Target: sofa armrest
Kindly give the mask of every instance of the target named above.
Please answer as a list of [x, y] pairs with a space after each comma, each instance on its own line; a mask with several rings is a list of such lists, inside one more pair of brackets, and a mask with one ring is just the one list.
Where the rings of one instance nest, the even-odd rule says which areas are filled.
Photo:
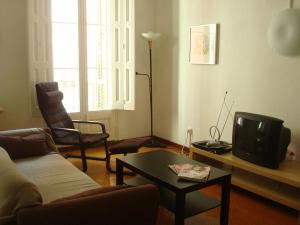
[[18, 212], [17, 217], [18, 225], [82, 225], [93, 225], [97, 224], [110, 225], [155, 225], [158, 211], [159, 201], [159, 190], [153, 185], [143, 185], [145, 186], [132, 187], [90, 196], [58, 202], [55, 202], [32, 208], [23, 209]]
[[0, 146], [4, 148], [8, 152], [10, 156], [13, 160], [15, 159], [35, 156], [47, 154], [51, 152], [58, 152], [57, 148], [50, 134], [41, 128], [28, 128], [26, 129], [20, 129], [14, 130], [0, 131]]
[[25, 129], [8, 130], [6, 131], [0, 131], [0, 135], [5, 136], [18, 136], [23, 137], [28, 136], [34, 134], [45, 133], [45, 131], [41, 128], [27, 128]]

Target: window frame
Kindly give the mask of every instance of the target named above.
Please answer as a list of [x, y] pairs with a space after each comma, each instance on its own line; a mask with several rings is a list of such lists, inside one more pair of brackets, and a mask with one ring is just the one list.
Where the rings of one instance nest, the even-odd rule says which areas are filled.
[[[113, 110], [134, 110], [135, 108], [135, 46], [135, 26], [134, 17], [135, 8], [134, 0], [112, 0], [111, 17], [116, 19], [115, 8], [118, 3], [118, 17], [120, 20], [118, 25], [112, 18], [111, 29], [113, 39], [112, 48], [112, 61], [117, 50], [122, 57], [119, 77], [120, 78], [116, 78], [117, 74], [115, 73], [116, 63], [112, 62], [111, 68], [112, 74], [109, 79], [111, 91], [109, 91], [108, 98], [110, 99], [109, 106], [107, 110], [88, 111], [88, 84], [87, 51], [87, 38], [86, 7], [86, 0], [78, 0], [78, 21], [79, 55], [79, 72], [80, 112], [69, 113], [76, 118], [84, 118], [93, 117], [100, 113], [107, 115]], [[29, 61], [29, 75], [30, 79], [32, 112], [33, 116], [40, 115], [36, 99], [35, 84], [40, 82], [53, 81], [52, 40], [51, 0], [27, 0], [28, 4], [28, 27]], [[118, 46], [114, 41], [116, 26], [117, 24], [121, 30]], [[129, 48], [126, 42], [126, 29], [129, 30]], [[125, 62], [126, 55], [131, 57]]]

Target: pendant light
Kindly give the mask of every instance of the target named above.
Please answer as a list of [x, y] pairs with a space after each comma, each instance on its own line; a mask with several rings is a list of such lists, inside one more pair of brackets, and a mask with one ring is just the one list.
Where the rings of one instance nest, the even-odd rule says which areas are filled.
[[269, 26], [268, 31], [268, 41], [271, 48], [279, 54], [287, 56], [295, 56], [300, 54], [300, 9], [293, 9], [293, 0], [289, 0], [289, 8], [279, 12], [272, 19]]

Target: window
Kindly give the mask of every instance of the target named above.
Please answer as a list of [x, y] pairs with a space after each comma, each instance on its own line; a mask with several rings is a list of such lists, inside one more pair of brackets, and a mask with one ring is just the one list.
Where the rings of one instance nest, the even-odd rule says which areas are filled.
[[134, 66], [134, 0], [29, 0], [29, 38], [30, 60], [30, 72], [32, 84], [43, 81], [53, 80], [59, 82], [59, 88], [64, 94], [64, 105], [68, 112], [79, 112], [84, 113], [96, 111], [116, 109], [134, 109], [134, 79], [135, 75]]
[[64, 94], [63, 102], [66, 109], [70, 112], [80, 112], [80, 101], [75, 100], [80, 98], [79, 53], [79, 32], [78, 19], [79, 21], [78, 12], [78, 0], [52, 0], [51, 3], [52, 34], [52, 49], [53, 71], [53, 80], [58, 82], [59, 88]]
[[109, 100], [108, 98], [110, 90], [109, 79], [111, 76], [111, 59], [112, 55], [111, 40], [112, 39], [111, 32], [111, 21], [110, 4], [111, 0], [86, 0], [86, 8], [87, 38], [87, 64], [88, 86], [88, 107], [89, 111], [95, 111], [109, 108]]

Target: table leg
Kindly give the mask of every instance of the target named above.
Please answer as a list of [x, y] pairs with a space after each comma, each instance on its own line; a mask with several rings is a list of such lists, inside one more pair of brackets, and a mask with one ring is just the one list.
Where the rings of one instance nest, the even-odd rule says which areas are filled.
[[119, 160], [117, 158], [116, 163], [116, 185], [123, 185], [123, 181], [124, 183], [123, 179], [124, 175], [123, 166]]
[[175, 225], [184, 225], [185, 213], [185, 194], [183, 193], [176, 193], [176, 197], [175, 210]]
[[229, 210], [230, 196], [231, 177], [232, 176], [226, 176], [228, 177], [225, 177], [222, 183], [222, 190], [221, 205], [220, 222], [221, 225], [228, 225]]

